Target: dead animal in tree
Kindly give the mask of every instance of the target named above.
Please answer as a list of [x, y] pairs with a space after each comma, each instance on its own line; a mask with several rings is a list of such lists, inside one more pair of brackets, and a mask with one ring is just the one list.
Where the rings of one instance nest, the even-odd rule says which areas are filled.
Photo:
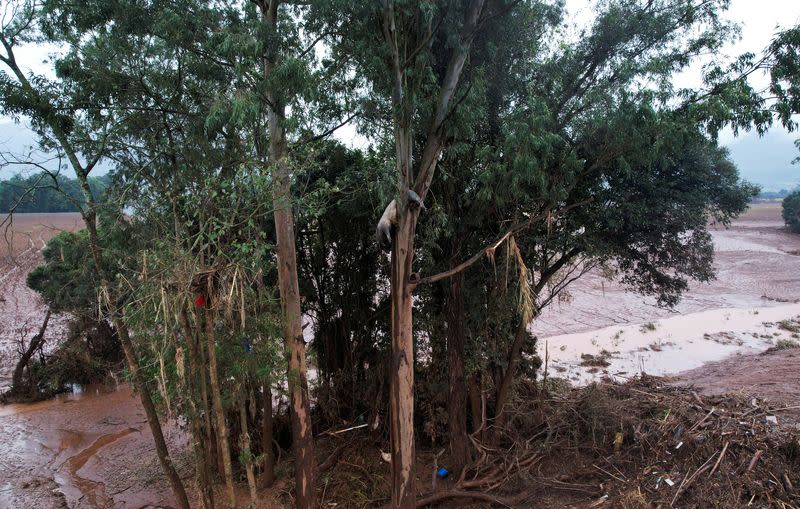
[[[397, 202], [394, 198], [387, 206], [376, 227], [376, 240], [379, 245], [384, 244], [391, 245], [394, 229], [397, 225], [398, 217]], [[415, 191], [408, 189], [406, 192], [407, 203], [411, 206], [417, 206], [426, 211], [426, 209], [422, 200]]]

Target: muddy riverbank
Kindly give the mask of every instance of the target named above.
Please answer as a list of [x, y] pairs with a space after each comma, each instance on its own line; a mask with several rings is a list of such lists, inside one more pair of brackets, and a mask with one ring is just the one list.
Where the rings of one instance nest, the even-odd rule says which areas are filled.
[[[0, 464], [0, 507], [8, 508], [53, 507], [85, 508], [112, 507], [171, 507], [173, 502], [168, 484], [164, 479], [157, 461], [151, 435], [142, 409], [127, 385], [117, 388], [91, 387], [76, 394], [65, 394], [51, 400], [30, 404], [8, 405], [0, 409], [0, 433], [3, 437], [3, 460]], [[184, 433], [173, 422], [165, 425], [165, 434], [174, 451], [185, 451]], [[189, 476], [186, 452], [181, 452], [173, 458], [184, 476]]]

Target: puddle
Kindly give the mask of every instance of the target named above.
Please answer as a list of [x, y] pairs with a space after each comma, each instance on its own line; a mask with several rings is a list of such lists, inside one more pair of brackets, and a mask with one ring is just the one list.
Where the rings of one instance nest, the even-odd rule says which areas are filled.
[[742, 309], [719, 309], [666, 318], [642, 324], [608, 327], [594, 331], [554, 336], [540, 339], [538, 346], [539, 354], [544, 358], [546, 348], [549, 355], [548, 376], [568, 377], [573, 383], [584, 384], [608, 376], [622, 380], [644, 373], [655, 375], [668, 375], [698, 367], [707, 362], [720, 360], [738, 353], [753, 353], [763, 351], [772, 346], [780, 339], [793, 339], [790, 332], [780, 329], [776, 322], [800, 316], [800, 303], [775, 307]]
[[[0, 436], [4, 436], [1, 448], [3, 459], [0, 463], [0, 508], [45, 507], [97, 508], [165, 506], [171, 501], [158, 482], [157, 465], [151, 449], [152, 443], [141, 408], [128, 386], [94, 386], [73, 387], [73, 392], [62, 394], [50, 400], [27, 404], [13, 404], [0, 407]], [[128, 469], [132, 458], [137, 458], [137, 465], [153, 463], [155, 477], [140, 479], [131, 477]], [[123, 439], [133, 433], [134, 439]]]
[[49, 399], [32, 403], [17, 403], [0, 405], [0, 418], [42, 410], [59, 405], [73, 403], [84, 398], [115, 392], [119, 388], [111, 386], [97, 384], [85, 386], [75, 385], [71, 386], [71, 392], [59, 394]]
[[70, 478], [66, 479], [61, 475], [56, 475], [55, 479], [63, 493], [70, 499], [80, 499], [84, 497], [90, 507], [103, 508], [113, 506], [113, 500], [107, 495], [104, 483], [89, 479], [80, 475], [80, 471], [91, 458], [95, 456], [100, 449], [130, 434], [140, 431], [134, 428], [129, 428], [118, 432], [107, 434], [99, 437], [91, 445], [67, 460], [67, 470]]

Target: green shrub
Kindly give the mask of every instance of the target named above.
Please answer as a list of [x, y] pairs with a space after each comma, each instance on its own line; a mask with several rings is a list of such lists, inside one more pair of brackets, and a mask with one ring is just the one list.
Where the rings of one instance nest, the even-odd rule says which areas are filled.
[[783, 218], [787, 226], [795, 233], [800, 233], [800, 190], [797, 190], [786, 196], [783, 201], [783, 210], [782, 212]]

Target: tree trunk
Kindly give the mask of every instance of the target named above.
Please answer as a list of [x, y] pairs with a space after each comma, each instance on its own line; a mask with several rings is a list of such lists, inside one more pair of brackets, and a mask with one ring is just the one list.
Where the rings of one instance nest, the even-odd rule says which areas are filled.
[[272, 442], [273, 436], [273, 417], [272, 394], [271, 386], [269, 382], [265, 380], [262, 396], [262, 422], [261, 445], [261, 451], [264, 456], [264, 462], [261, 477], [261, 486], [265, 488], [271, 486], [274, 481], [274, 469], [275, 459]]
[[26, 350], [22, 355], [15, 367], [12, 377], [12, 393], [21, 393], [24, 373], [25, 368], [27, 367], [33, 355], [43, 342], [45, 333], [51, 316], [51, 312], [49, 307], [42, 324], [37, 334], [31, 340]]
[[[285, 353], [288, 359], [288, 385], [290, 398], [293, 446], [295, 461], [296, 506], [301, 509], [312, 509], [316, 507], [314, 483], [315, 462], [310, 403], [307, 382], [307, 369], [302, 325], [301, 302], [298, 279], [295, 231], [291, 207], [292, 202], [290, 172], [287, 159], [288, 151], [284, 125], [285, 105], [274, 90], [267, 90], [269, 138], [269, 156], [272, 170], [274, 219], [276, 232], [279, 290], [283, 315]], [[268, 29], [274, 33], [277, 29], [279, 0], [271, 0], [267, 3], [261, 3], [263, 16]], [[278, 56], [271, 47], [264, 63], [264, 77], [269, 80]]]
[[214, 428], [208, 386], [210, 382], [210, 369], [209, 371], [205, 345], [201, 339], [204, 334], [199, 315], [196, 321], [197, 341], [197, 345], [199, 356], [200, 396], [202, 403], [204, 430], [206, 437], [206, 441], [209, 453], [209, 468], [212, 464], [221, 477], [224, 469], [221, 463], [221, 457], [218, 450], [218, 442]]
[[210, 430], [206, 429], [205, 420], [202, 420], [196, 402], [198, 395], [198, 379], [205, 379], [205, 373], [201, 368], [204, 364], [200, 363], [199, 346], [199, 339], [193, 332], [185, 308], [182, 308], [179, 317], [183, 329], [188, 351], [190, 375], [187, 379], [188, 399], [194, 439], [195, 439], [195, 459], [196, 475], [203, 509], [214, 509], [213, 488], [209, 451], [211, 444]]
[[277, 115], [270, 113], [271, 139], [275, 187], [273, 199], [275, 211], [274, 215], [276, 230], [279, 285], [283, 315], [285, 351], [288, 358], [288, 381], [290, 397], [293, 444], [295, 460], [296, 500], [298, 509], [310, 509], [315, 507], [314, 474], [315, 461], [314, 457], [310, 402], [307, 384], [307, 372], [296, 261], [294, 225], [291, 210], [291, 202], [289, 170], [285, 160], [285, 142], [282, 129], [278, 125]]
[[480, 372], [476, 372], [468, 378], [469, 394], [470, 408], [472, 416], [472, 433], [481, 432], [478, 436], [479, 440], [483, 440], [485, 425], [483, 412], [481, 376]]
[[412, 320], [412, 288], [409, 282], [413, 257], [413, 243], [415, 224], [413, 214], [408, 213], [401, 216], [392, 250], [391, 263], [391, 360], [390, 417], [392, 483], [392, 508], [415, 508], [415, 474], [414, 469], [415, 449], [413, 420], [414, 404], [413, 390], [414, 376], [414, 358]]
[[415, 232], [419, 208], [408, 209], [405, 191], [412, 189], [423, 201], [431, 185], [438, 160], [446, 142], [445, 122], [451, 112], [451, 101], [458, 85], [483, 8], [484, 0], [471, 0], [466, 10], [459, 43], [451, 54], [445, 74], [439, 87], [439, 95], [415, 177], [412, 170], [413, 132], [413, 106], [407, 102], [406, 43], [398, 33], [398, 23], [395, 18], [394, 1], [383, 2], [382, 34], [391, 54], [391, 69], [393, 85], [394, 129], [398, 191], [403, 194], [397, 200], [398, 223], [392, 249], [391, 266], [391, 362], [390, 413], [392, 472], [392, 508], [415, 508], [414, 467], [415, 450], [413, 422], [414, 398], [413, 389], [414, 375], [413, 324], [412, 317], [413, 307], [412, 292], [419, 278], [412, 272]]
[[448, 428], [451, 459], [451, 469], [458, 476], [471, 459], [467, 433], [466, 392], [466, 381], [464, 371], [465, 342], [464, 337], [464, 306], [462, 289], [463, 279], [463, 272], [458, 272], [451, 277], [449, 283], [449, 292], [447, 300], [447, 342], [449, 387], [448, 410]]
[[254, 470], [253, 453], [248, 428], [248, 422], [245, 398], [244, 394], [240, 394], [239, 398], [240, 434], [240, 447], [246, 458], [245, 465], [246, 475], [252, 504], [256, 504], [257, 498], [257, 488]]
[[522, 348], [528, 333], [525, 322], [519, 324], [509, 355], [506, 369], [501, 378], [501, 382], [498, 387], [495, 405], [495, 414], [493, 419], [493, 423], [496, 428], [502, 428], [505, 424], [507, 415], [505, 411], [505, 407], [512, 389], [516, 372], [520, 357]]
[[228, 431], [222, 400], [215, 344], [214, 313], [212, 309], [206, 309], [206, 332], [212, 399], [213, 408], [217, 424], [218, 451], [222, 459], [225, 485], [231, 509], [236, 508], [236, 499], [234, 487]]
[[157, 456], [162, 467], [168, 478], [178, 505], [182, 509], [189, 509], [189, 503], [183, 483], [172, 463], [160, 423], [157, 412], [145, 383], [128, 331], [127, 326], [117, 314], [115, 310], [112, 310], [112, 317], [114, 325], [117, 330], [119, 337], [135, 387], [140, 397], [155, 444]]
[[214, 509], [212, 477], [210, 475], [207, 452], [202, 426], [199, 420], [199, 416], [195, 414], [192, 418], [192, 436], [195, 442], [194, 446], [195, 456], [195, 473], [197, 484], [197, 489], [200, 494], [200, 501], [203, 509]]

